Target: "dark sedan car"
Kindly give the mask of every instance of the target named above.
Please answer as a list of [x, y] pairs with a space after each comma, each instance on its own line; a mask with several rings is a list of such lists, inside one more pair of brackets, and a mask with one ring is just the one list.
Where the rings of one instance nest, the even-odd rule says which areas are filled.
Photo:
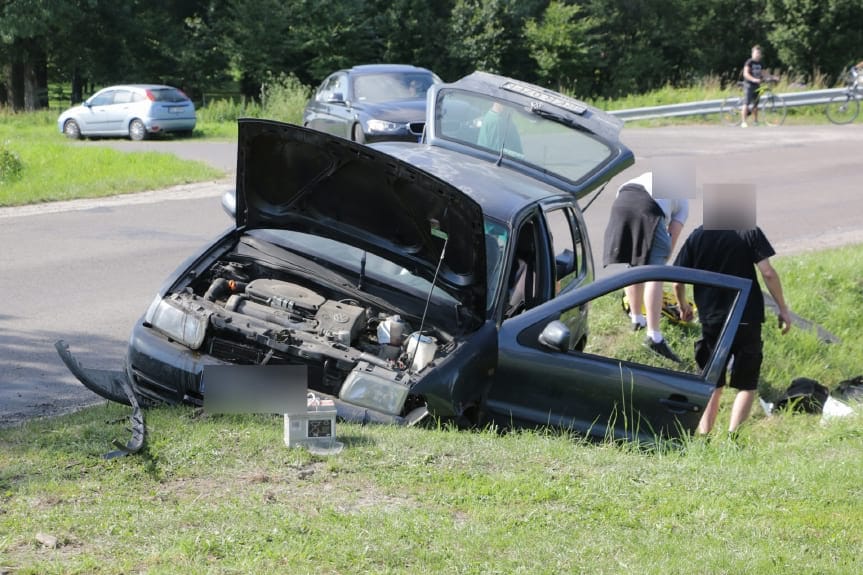
[[389, 140], [417, 142], [421, 138], [425, 124], [426, 110], [426, 94], [430, 86], [441, 83], [441, 79], [427, 69], [406, 65], [381, 64], [357, 66], [336, 72], [327, 77], [318, 88], [304, 110], [303, 125], [362, 143]]
[[[384, 143], [370, 147], [297, 126], [262, 120], [241, 120], [239, 132], [237, 188], [233, 207], [235, 225], [175, 270], [133, 330], [124, 372], [83, 369], [60, 341], [57, 350], [82, 383], [107, 398], [127, 403], [203, 403], [207, 392], [201, 376], [212, 365], [307, 366], [307, 387], [335, 398], [342, 418], [405, 423], [426, 412], [467, 425], [490, 419], [504, 425], [555, 425], [591, 435], [653, 439], [693, 431], [723, 367], [749, 290], [747, 281], [695, 270], [646, 266], [594, 282], [591, 250], [578, 202], [634, 161], [632, 154], [618, 139], [621, 122], [585, 104], [527, 83], [477, 72], [454, 84], [432, 86], [425, 143]], [[718, 346], [704, 370], [650, 362], [590, 346], [588, 308], [592, 302], [627, 285], [651, 280], [720, 286], [737, 295]]]

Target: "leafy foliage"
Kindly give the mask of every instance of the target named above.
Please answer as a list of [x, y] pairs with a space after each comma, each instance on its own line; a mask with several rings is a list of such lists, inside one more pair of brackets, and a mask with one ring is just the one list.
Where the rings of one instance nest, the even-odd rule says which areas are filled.
[[567, 86], [582, 74], [589, 59], [589, 45], [594, 38], [589, 34], [597, 21], [592, 18], [581, 17], [582, 8], [577, 5], [567, 5], [557, 0], [553, 0], [547, 7], [541, 20], [529, 19], [525, 26], [524, 34], [532, 55], [538, 66], [538, 74], [541, 80], [548, 84], [556, 83], [558, 88]]
[[446, 80], [453, 80], [477, 68], [556, 87], [573, 87], [580, 97], [618, 97], [692, 82], [711, 75], [735, 81], [752, 44], [763, 44], [768, 68], [789, 69], [808, 78], [819, 70], [835, 76], [848, 63], [859, 59], [863, 28], [859, 23], [859, 0], [483, 0], [334, 0], [324, 3], [311, 0], [127, 0], [8, 0], [0, 3], [0, 103], [16, 110], [45, 107], [49, 85], [68, 84], [73, 103], [97, 87], [122, 82], [161, 82], [179, 86], [199, 100], [204, 93], [239, 88], [245, 96], [257, 98], [265, 80], [282, 74], [293, 75], [306, 85], [318, 84], [331, 70], [363, 63], [388, 62], [411, 63], [429, 68]]
[[0, 144], [0, 184], [15, 181], [19, 179], [23, 170], [23, 164], [18, 154], [10, 148], [8, 142]]

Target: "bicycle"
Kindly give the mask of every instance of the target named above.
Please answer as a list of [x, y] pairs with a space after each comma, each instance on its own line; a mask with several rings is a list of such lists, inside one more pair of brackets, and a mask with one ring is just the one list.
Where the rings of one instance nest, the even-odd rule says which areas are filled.
[[[756, 89], [756, 100], [753, 109], [748, 112], [752, 114], [756, 108], [759, 112], [764, 124], [772, 127], [781, 125], [784, 121], [787, 113], [785, 101], [782, 96], [773, 92], [771, 85], [778, 83], [778, 78], [768, 77], [763, 79]], [[720, 117], [723, 124], [730, 126], [737, 126], [741, 124], [741, 112], [745, 100], [743, 95], [731, 96], [724, 99], [720, 108]], [[742, 90], [744, 83], [738, 81], [738, 85]]]
[[847, 124], [853, 122], [858, 116], [860, 109], [860, 81], [859, 72], [856, 66], [852, 66], [848, 68], [847, 77], [847, 86], [845, 92], [835, 96], [830, 100], [825, 109], [825, 113], [830, 121], [835, 124]]

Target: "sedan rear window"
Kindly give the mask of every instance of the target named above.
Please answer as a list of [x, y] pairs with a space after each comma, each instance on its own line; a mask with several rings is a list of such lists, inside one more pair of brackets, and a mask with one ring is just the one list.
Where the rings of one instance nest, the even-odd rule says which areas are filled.
[[441, 90], [436, 103], [436, 132], [442, 138], [485, 150], [499, 156], [523, 163], [572, 182], [577, 182], [607, 162], [612, 156], [612, 149], [600, 139], [590, 133], [555, 119], [553, 114], [544, 113], [542, 106], [528, 108], [479, 94], [452, 90]]
[[157, 88], [148, 90], [152, 95], [154, 101], [161, 102], [185, 102], [188, 98], [180, 90], [173, 88]]

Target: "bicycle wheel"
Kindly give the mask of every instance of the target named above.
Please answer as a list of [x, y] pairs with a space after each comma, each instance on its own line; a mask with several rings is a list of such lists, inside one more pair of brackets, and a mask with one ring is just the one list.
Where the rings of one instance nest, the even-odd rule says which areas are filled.
[[835, 124], [846, 124], [850, 123], [856, 119], [859, 113], [860, 105], [859, 100], [848, 93], [838, 95], [832, 98], [827, 105], [825, 111], [829, 120]]
[[784, 122], [787, 112], [785, 103], [782, 97], [771, 92], [767, 94], [762, 95], [759, 105], [759, 109], [762, 121], [768, 126], [774, 127], [780, 125]]
[[743, 102], [742, 98], [738, 96], [731, 96], [724, 99], [720, 108], [720, 119], [723, 124], [729, 126], [738, 126], [741, 122], [741, 113]]

